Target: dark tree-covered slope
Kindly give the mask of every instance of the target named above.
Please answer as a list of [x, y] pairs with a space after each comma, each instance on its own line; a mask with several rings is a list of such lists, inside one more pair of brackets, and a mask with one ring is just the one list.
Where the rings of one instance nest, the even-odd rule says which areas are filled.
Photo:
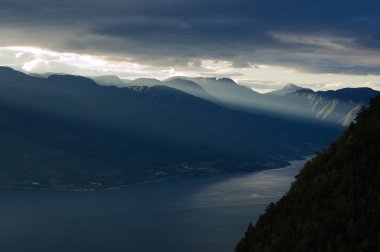
[[315, 251], [347, 252], [352, 251], [380, 251], [380, 95], [371, 100], [370, 106], [362, 110], [358, 115], [355, 123], [351, 124], [344, 134], [327, 150], [320, 153], [305, 165], [288, 193], [276, 204], [270, 204], [265, 213], [260, 217], [255, 226], [250, 225], [245, 236], [236, 247], [236, 252], [253, 252], [290, 251], [294, 252]]

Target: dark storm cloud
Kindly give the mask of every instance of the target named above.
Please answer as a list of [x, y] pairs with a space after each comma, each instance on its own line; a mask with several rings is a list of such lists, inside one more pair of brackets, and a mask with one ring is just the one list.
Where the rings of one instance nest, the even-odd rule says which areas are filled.
[[[348, 59], [348, 54], [352, 54], [351, 61], [362, 51], [377, 53], [380, 46], [380, 1], [360, 1], [325, 0], [317, 1], [303, 0], [187, 0], [110, 0], [106, 1], [72, 0], [61, 1], [45, 0], [0, 0], [0, 29], [5, 29], [5, 35], [9, 34], [8, 38], [0, 39], [0, 43], [9, 45], [14, 37], [13, 44], [27, 44], [47, 47], [52, 49], [105, 54], [115, 57], [127, 57], [136, 61], [154, 65], [186, 65], [201, 59], [228, 60], [233, 62], [233, 66], [251, 66], [257, 64], [273, 64], [298, 68], [305, 71], [318, 72], [336, 72], [356, 74], [379, 73], [380, 63], [370, 60], [344, 65]], [[346, 38], [338, 42], [341, 49], [315, 41], [297, 41], [294, 37], [311, 36], [327, 40], [339, 38]], [[331, 56], [327, 59], [318, 56], [322, 54]], [[300, 51], [304, 56], [299, 56]]]

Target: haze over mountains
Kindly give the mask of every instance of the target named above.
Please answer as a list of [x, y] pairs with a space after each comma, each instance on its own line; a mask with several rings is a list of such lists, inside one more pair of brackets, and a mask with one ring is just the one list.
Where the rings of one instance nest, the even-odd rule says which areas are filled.
[[280, 89], [264, 94], [258, 93], [247, 87], [240, 85], [228, 78], [199, 78], [175, 77], [162, 81], [154, 79], [138, 79], [128, 82], [112, 77], [107, 78], [99, 77], [94, 80], [101, 85], [110, 85], [114, 79], [114, 86], [165, 86], [177, 89], [187, 93], [223, 106], [234, 109], [248, 112], [270, 114], [301, 119], [312, 119], [339, 125], [346, 127], [351, 123], [355, 116], [362, 106], [368, 104], [369, 98], [374, 96], [380, 92], [369, 88], [347, 88], [336, 90], [314, 92], [313, 90], [297, 86], [293, 84], [289, 84]]
[[[279, 96], [271, 94], [263, 95], [255, 92], [228, 79], [206, 78], [174, 78], [162, 82], [149, 79], [134, 80], [126, 87], [115, 87], [110, 81], [106, 86], [99, 85], [89, 78], [67, 75], [51, 75], [47, 77], [30, 76], [9, 68], [0, 67], [0, 108], [2, 116], [0, 130], [2, 138], [0, 160], [2, 168], [0, 186], [74, 188], [94, 188], [115, 186], [185, 174], [211, 174], [228, 171], [248, 171], [281, 166], [288, 160], [312, 153], [330, 143], [343, 130], [337, 124], [342, 117], [348, 115], [338, 110], [338, 105], [326, 112], [321, 119], [310, 113], [311, 106], [301, 111], [309, 116], [303, 116], [296, 108], [303, 102], [310, 104], [309, 95], [321, 99], [315, 111], [320, 111], [331, 102], [341, 104], [347, 113], [370, 97], [376, 91], [365, 89], [353, 93], [340, 91], [329, 93], [329, 97], [309, 90], [308, 95], [298, 92]], [[334, 119], [332, 123], [327, 123], [329, 118]], [[275, 104], [267, 109], [266, 104]], [[283, 110], [275, 110], [286, 106]]]

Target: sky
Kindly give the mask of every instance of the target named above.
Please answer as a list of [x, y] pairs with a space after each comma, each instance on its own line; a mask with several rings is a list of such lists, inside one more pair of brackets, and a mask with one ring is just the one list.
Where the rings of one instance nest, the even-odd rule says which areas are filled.
[[67, 0], [63, 1], [47, 0], [0, 0], [0, 64], [33, 73], [55, 72], [89, 76], [114, 75], [124, 79], [133, 79], [144, 77], [163, 79], [174, 76], [198, 76], [229, 77], [260, 92], [269, 91], [291, 83], [318, 90], [365, 86], [380, 90], [380, 0], [318, 0], [113, 0]]

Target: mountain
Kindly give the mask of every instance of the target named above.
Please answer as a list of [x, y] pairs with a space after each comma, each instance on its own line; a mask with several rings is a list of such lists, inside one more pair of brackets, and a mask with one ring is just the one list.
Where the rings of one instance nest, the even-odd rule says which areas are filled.
[[363, 87], [359, 88], [345, 88], [337, 90], [321, 91], [317, 91], [316, 94], [317, 94], [330, 99], [335, 99], [344, 101], [350, 103], [368, 104], [369, 100], [369, 97], [373, 97], [380, 93], [379, 92], [367, 87]]
[[151, 78], [139, 78], [134, 80], [133, 80], [129, 82], [129, 86], [145, 86], [149, 87], [156, 86], [160, 86], [164, 84], [159, 80]]
[[370, 98], [376, 96], [379, 92], [369, 88], [345, 88], [345, 89], [325, 91], [319, 91], [315, 92], [307, 89], [300, 89], [292, 93], [284, 95], [282, 98], [290, 103], [297, 104], [301, 108], [309, 112], [309, 115], [320, 120], [335, 123], [346, 127], [350, 124], [361, 107], [368, 104]]
[[[74, 188], [86, 188], [109, 187], [185, 174], [211, 174], [229, 171], [249, 171], [276, 167], [286, 164], [286, 160], [290, 160], [310, 153], [326, 145], [339, 134], [340, 129], [320, 124], [285, 120], [264, 115], [231, 110], [177, 89], [160, 85], [148, 87], [144, 86], [120, 87], [99, 85], [92, 80], [84, 77], [67, 75], [51, 75], [47, 78], [33, 77], [9, 68], [0, 67], [0, 109], [2, 116], [0, 120], [0, 159], [1, 167], [0, 186]], [[182, 85], [194, 85], [189, 82]]]
[[296, 177], [297, 179], [292, 185], [288, 193], [275, 204], [271, 203], [267, 208], [265, 213], [260, 217], [255, 226], [249, 225], [245, 236], [236, 247], [236, 252], [275, 251], [290, 251], [294, 252], [309, 251], [379, 251], [380, 247], [380, 185], [380, 96], [373, 98], [369, 106], [359, 112], [355, 123], [351, 124], [342, 136], [326, 150], [321, 152], [308, 162]]
[[[239, 84], [228, 78], [207, 78], [199, 77], [195, 78], [183, 77], [172, 77], [163, 82], [159, 82], [156, 80], [148, 79], [144, 82], [135, 82], [141, 85], [151, 86], [158, 85], [162, 85], [169, 86], [199, 97], [224, 107], [235, 110], [280, 118], [297, 117], [297, 106], [277, 102], [277, 99], [269, 96], [258, 93], [247, 87]], [[199, 86], [196, 88], [184, 88], [184, 83]]]
[[276, 103], [264, 96], [247, 87], [240, 85], [228, 78], [204, 78], [200, 77], [196, 78], [180, 77], [173, 77], [164, 81], [160, 81], [155, 79], [137, 79], [128, 84], [131, 86], [146, 86], [150, 87], [155, 86], [165, 86], [174, 88], [227, 108], [240, 111], [266, 115], [273, 114], [279, 117], [282, 113], [283, 106]]
[[300, 120], [317, 121], [347, 127], [353, 120], [358, 110], [369, 102], [369, 99], [380, 92], [367, 88], [349, 88], [333, 91], [319, 91], [315, 92], [310, 89], [297, 86], [293, 84], [289, 84], [279, 89], [266, 94], [260, 94], [247, 87], [238, 84], [232, 80], [227, 78], [203, 78], [173, 77], [164, 81], [160, 81], [155, 79], [137, 79], [128, 84], [131, 86], [165, 86], [174, 88], [230, 109], [280, 118], [295, 120]]
[[311, 89], [307, 89], [297, 86], [293, 84], [288, 84], [281, 88], [268, 93], [268, 94], [278, 96], [282, 96], [294, 93], [298, 91], [312, 91]]
[[205, 78], [200, 77], [196, 78], [187, 78], [196, 83], [200, 86], [219, 101], [219, 104], [229, 108], [249, 112], [255, 112], [260, 113], [262, 109], [265, 102], [262, 100], [262, 96], [258, 93], [247, 87], [238, 84], [231, 79], [227, 78]]
[[117, 86], [121, 87], [126, 86], [131, 82], [127, 80], [123, 80], [116, 76], [112, 75], [105, 75], [103, 76], [99, 76], [91, 78], [97, 83], [97, 84], [107, 86]]
[[164, 81], [163, 84], [166, 86], [177, 89], [192, 95], [203, 99], [217, 104], [221, 104], [220, 103], [217, 98], [213, 96], [202, 87], [196, 83], [190, 80], [179, 78], [171, 78]]
[[315, 120], [346, 127], [352, 122], [357, 112], [362, 106], [367, 105], [371, 97], [380, 93], [370, 88], [347, 88], [334, 91], [321, 91], [315, 92], [310, 89], [297, 86], [293, 84], [286, 85], [282, 88], [266, 94], [260, 94], [244, 86], [239, 85], [232, 80], [227, 78], [192, 78], [191, 80], [198, 84], [219, 101], [219, 104], [234, 109], [249, 112], [269, 115], [274, 117], [289, 118], [296, 120]]
[[255, 103], [255, 99], [258, 93], [244, 86], [239, 85], [229, 78], [204, 78], [200, 77], [196, 78], [182, 77], [179, 76], [170, 78], [162, 82], [154, 79], [138, 79], [130, 83], [130, 85], [149, 86], [162, 85], [172, 87], [215, 103], [229, 107], [253, 108], [251, 104]]
[[179, 78], [170, 78], [164, 81], [148, 78], [142, 78], [136, 79], [128, 83], [128, 86], [135, 90], [139, 89], [138, 87], [144, 87], [164, 86], [176, 89], [182, 91], [186, 93], [203, 99], [211, 102], [218, 103], [217, 99], [211, 95], [196, 83], [190, 80]]

